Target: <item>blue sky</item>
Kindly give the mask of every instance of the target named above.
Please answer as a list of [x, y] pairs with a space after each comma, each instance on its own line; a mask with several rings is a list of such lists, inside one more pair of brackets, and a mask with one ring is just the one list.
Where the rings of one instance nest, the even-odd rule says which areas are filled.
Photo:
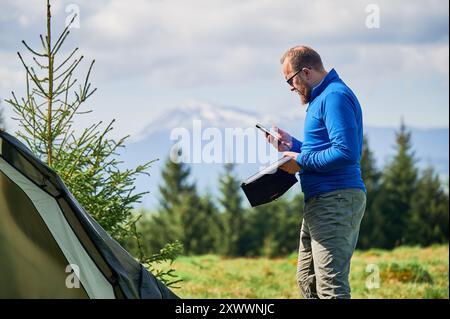
[[[316, 49], [321, 55], [327, 69], [334, 67], [345, 81], [356, 93], [363, 107], [365, 124], [372, 126], [398, 126], [402, 116], [407, 125], [419, 127], [449, 127], [449, 65], [448, 0], [397, 1], [323, 0], [307, 1], [285, 0], [183, 0], [131, 1], [115, 0], [53, 1], [54, 32], [63, 30], [66, 19], [74, 8], [80, 13], [79, 28], [74, 27], [61, 53], [67, 53], [77, 45], [86, 59], [81, 71], [85, 71], [89, 60], [96, 59], [92, 79], [93, 85], [99, 89], [87, 106], [95, 111], [77, 123], [81, 127], [98, 120], [118, 119], [114, 133], [119, 136], [136, 134], [161, 113], [169, 109], [174, 109], [192, 99], [220, 105], [228, 105], [247, 110], [270, 114], [304, 112], [297, 96], [291, 93], [282, 76], [279, 59], [286, 49], [298, 44], [306, 44]], [[11, 90], [23, 97], [24, 72], [16, 55], [17, 51], [25, 52], [21, 44], [22, 38], [35, 47], [39, 45], [39, 33], [45, 33], [45, 0], [1, 0], [0, 21], [0, 99], [9, 98]], [[368, 29], [365, 23], [368, 15], [366, 9], [368, 4], [375, 4], [380, 9], [380, 28]], [[7, 120], [12, 114], [9, 106], [2, 102]], [[7, 128], [16, 130], [16, 124], [9, 119]]]

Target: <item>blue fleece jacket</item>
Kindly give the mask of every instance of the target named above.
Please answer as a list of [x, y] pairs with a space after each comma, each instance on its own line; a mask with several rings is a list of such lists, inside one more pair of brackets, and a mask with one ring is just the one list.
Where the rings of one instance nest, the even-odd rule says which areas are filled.
[[302, 168], [300, 172], [301, 186], [305, 196], [305, 201], [312, 197], [338, 189], [349, 188], [358, 188], [365, 191], [365, 187], [361, 177], [360, 164], [363, 134], [362, 112], [359, 102], [354, 94], [339, 77], [336, 71], [332, 69], [320, 84], [312, 90], [304, 125], [304, 139], [303, 143], [296, 139], [293, 140], [292, 151], [301, 153], [297, 156], [297, 161]]

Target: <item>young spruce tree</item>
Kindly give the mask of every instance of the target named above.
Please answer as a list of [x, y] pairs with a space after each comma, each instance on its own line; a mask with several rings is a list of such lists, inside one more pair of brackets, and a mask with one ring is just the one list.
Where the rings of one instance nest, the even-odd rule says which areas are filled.
[[381, 179], [381, 189], [373, 205], [376, 210], [374, 224], [374, 233], [373, 238], [378, 247], [390, 249], [405, 243], [405, 237], [407, 230], [407, 224], [410, 218], [411, 210], [411, 205], [413, 197], [416, 192], [417, 174], [417, 169], [415, 166], [415, 160], [414, 153], [411, 149], [411, 134], [402, 122], [399, 130], [396, 134], [396, 154], [392, 161], [384, 168]]
[[[40, 35], [41, 48], [33, 49], [24, 40], [22, 42], [31, 55], [34, 65], [28, 64], [22, 53], [17, 53], [26, 73], [25, 97], [20, 98], [12, 91], [12, 98], [5, 101], [11, 104], [16, 115], [15, 120], [19, 121], [19, 129], [16, 134], [18, 138], [25, 142], [31, 151], [58, 173], [78, 201], [100, 224], [108, 232], [122, 244], [131, 238], [139, 239], [135, 229], [135, 219], [132, 215], [133, 204], [138, 203], [145, 193], [135, 193], [134, 179], [140, 174], [147, 174], [152, 160], [133, 169], [119, 169], [118, 151], [124, 146], [125, 137], [117, 141], [108, 137], [113, 127], [114, 119], [102, 129], [102, 122], [95, 123], [80, 132], [76, 132], [73, 125], [78, 115], [91, 112], [82, 108], [95, 91], [89, 81], [94, 61], [90, 63], [83, 81], [77, 81], [75, 72], [85, 57], [78, 55], [78, 47], [66, 54], [62, 53], [61, 49], [70, 32], [70, 26], [76, 17], [76, 15], [58, 36], [54, 38], [51, 20], [52, 16], [50, 1], [47, 0], [46, 36]], [[148, 257], [140, 253], [140, 261], [150, 267], [156, 262], [173, 258], [178, 247], [169, 246], [159, 254]], [[158, 273], [159, 279], [169, 285], [173, 279], [164, 277], [167, 273]], [[167, 272], [172, 276], [173, 272]]]

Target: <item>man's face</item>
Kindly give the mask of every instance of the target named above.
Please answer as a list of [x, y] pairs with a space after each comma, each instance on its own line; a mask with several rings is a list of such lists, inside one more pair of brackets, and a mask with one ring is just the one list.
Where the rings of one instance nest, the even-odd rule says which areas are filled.
[[[299, 95], [301, 100], [301, 104], [306, 105], [309, 101], [311, 96], [312, 86], [307, 83], [303, 78], [303, 71], [294, 76], [292, 80], [291, 91], [295, 91]], [[289, 60], [290, 59], [286, 59], [283, 64], [283, 73], [286, 80], [290, 79], [298, 70], [293, 69]]]

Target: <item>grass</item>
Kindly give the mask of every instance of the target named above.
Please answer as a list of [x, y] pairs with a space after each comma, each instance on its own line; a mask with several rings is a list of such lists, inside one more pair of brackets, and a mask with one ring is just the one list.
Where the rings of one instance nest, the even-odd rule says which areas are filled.
[[[297, 254], [292, 254], [284, 258], [227, 258], [215, 255], [184, 257], [178, 258], [172, 266], [183, 280], [174, 292], [182, 298], [300, 298], [295, 278], [296, 272]], [[448, 245], [438, 245], [426, 248], [410, 247], [401, 247], [391, 251], [387, 251], [376, 249], [365, 251], [356, 251], [352, 260], [350, 279], [352, 290], [352, 298], [449, 298], [449, 254]]]

